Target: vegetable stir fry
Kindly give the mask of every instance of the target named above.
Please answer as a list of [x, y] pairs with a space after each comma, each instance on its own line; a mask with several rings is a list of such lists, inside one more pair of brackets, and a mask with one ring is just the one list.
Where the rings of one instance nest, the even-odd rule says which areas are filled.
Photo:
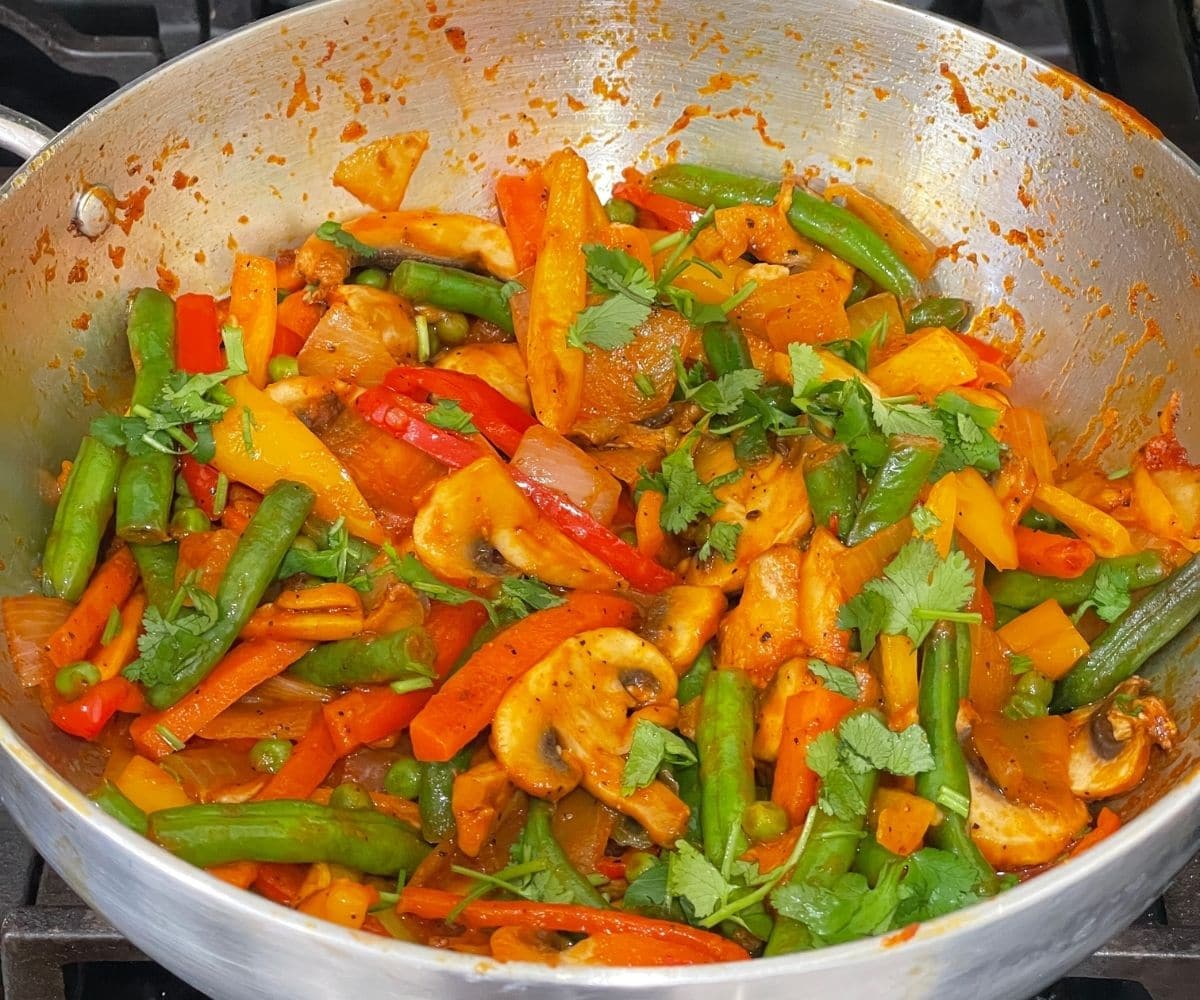
[[62, 472], [38, 593], [4, 600], [2, 617], [14, 667], [60, 729], [109, 750], [95, 805], [165, 849], [242, 889], [351, 928], [494, 958], [556, 964], [675, 965], [779, 955], [902, 930], [991, 896], [1095, 844], [1121, 823], [1104, 801], [1130, 791], [1178, 737], [1171, 716], [1138, 670], [1200, 612], [1200, 478], [1174, 435], [1175, 400], [1154, 435], [1115, 473], [1057, 464], [1041, 414], [1010, 400], [1010, 357], [969, 332], [970, 303], [929, 294], [936, 253], [892, 209], [853, 187], [742, 177], [691, 164], [628, 172], [602, 204], [581, 157], [568, 149], [496, 184], [500, 221], [399, 206], [427, 136], [397, 136], [343, 162], [334, 178], [375, 211], [321, 226], [275, 259], [238, 254], [227, 296], [134, 291], [125, 330], [136, 376], [127, 407], [96, 419]]

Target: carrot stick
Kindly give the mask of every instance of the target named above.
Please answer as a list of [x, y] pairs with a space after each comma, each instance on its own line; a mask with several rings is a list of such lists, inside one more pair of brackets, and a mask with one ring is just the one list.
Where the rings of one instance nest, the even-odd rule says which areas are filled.
[[59, 668], [84, 658], [100, 639], [112, 610], [121, 606], [128, 599], [139, 579], [137, 566], [129, 549], [122, 546], [95, 573], [78, 603], [62, 626], [53, 633], [47, 642], [47, 651], [52, 662]]
[[632, 603], [614, 595], [576, 592], [568, 596], [562, 605], [537, 612], [518, 622], [484, 645], [449, 679], [412, 720], [410, 731], [415, 756], [421, 761], [447, 761], [489, 724], [503, 696], [512, 683], [566, 639], [583, 631], [604, 626], [622, 627], [631, 624], [638, 612]]
[[252, 739], [279, 739], [298, 740], [306, 733], [320, 709], [320, 704], [315, 702], [293, 702], [269, 706], [257, 704], [233, 705], [197, 731], [197, 735], [207, 740]]
[[384, 686], [356, 689], [325, 705], [322, 710], [334, 751], [340, 758], [361, 746], [391, 736], [409, 725], [430, 699], [429, 689], [397, 694]]
[[655, 490], [645, 490], [639, 500], [635, 517], [635, 525], [638, 551], [649, 558], [655, 558], [661, 550], [666, 538], [660, 523], [660, 517], [665, 495]]
[[[740, 945], [716, 934], [671, 921], [654, 919], [636, 914], [569, 904], [539, 903], [522, 901], [473, 901], [463, 906], [457, 921], [471, 928], [514, 926], [581, 934], [631, 933], [688, 948], [699, 949], [713, 961], [735, 961], [748, 959], [749, 955]], [[397, 904], [398, 913], [411, 913], [424, 919], [443, 920], [464, 901], [462, 896], [441, 890], [410, 886], [404, 889]]]
[[445, 677], [465, 652], [473, 639], [486, 620], [486, 611], [477, 601], [456, 606], [435, 601], [423, 626], [433, 641], [435, 650], [434, 670], [438, 677]]
[[307, 733], [295, 746], [291, 755], [282, 767], [254, 797], [258, 800], [289, 799], [307, 799], [324, 780], [338, 759], [324, 716], [319, 714], [315, 718]]
[[230, 292], [229, 321], [241, 328], [249, 379], [258, 388], [264, 387], [268, 382], [267, 368], [275, 337], [278, 310], [275, 262], [269, 259], [238, 253], [235, 259]]
[[202, 728], [249, 691], [267, 679], [279, 673], [311, 648], [311, 644], [301, 642], [285, 643], [264, 641], [243, 643], [235, 647], [195, 689], [168, 709], [140, 716], [131, 724], [130, 732], [136, 746], [142, 754], [153, 759], [161, 758], [176, 749], [163, 734], [164, 730], [185, 744]]
[[361, 633], [363, 626], [362, 608], [328, 611], [312, 611], [306, 612], [283, 610], [273, 604], [267, 604], [255, 610], [240, 634], [243, 639], [251, 640], [266, 639], [281, 641], [334, 641], [353, 637]]
[[800, 825], [816, 800], [817, 776], [808, 766], [807, 757], [809, 747], [818, 735], [835, 727], [855, 706], [854, 700], [823, 687], [814, 687], [789, 697], [785, 707], [782, 737], [772, 787], [772, 801], [785, 810], [792, 825]]
[[132, 595], [121, 610], [119, 631], [116, 636], [97, 653], [92, 662], [99, 672], [102, 680], [106, 680], [116, 675], [135, 658], [137, 651], [137, 640], [147, 602], [145, 594], [140, 591]]
[[517, 267], [521, 271], [534, 264], [541, 244], [549, 193], [545, 178], [539, 168], [525, 175], [502, 175], [496, 182], [496, 198], [500, 213], [511, 242]]
[[1015, 529], [1019, 568], [1036, 574], [1063, 579], [1074, 579], [1082, 575], [1095, 561], [1095, 553], [1086, 543], [1080, 540], [1017, 525]]
[[701, 947], [688, 945], [678, 941], [663, 941], [638, 933], [619, 931], [596, 934], [572, 946], [562, 955], [565, 961], [597, 966], [632, 967], [657, 967], [711, 963], [708, 952]]

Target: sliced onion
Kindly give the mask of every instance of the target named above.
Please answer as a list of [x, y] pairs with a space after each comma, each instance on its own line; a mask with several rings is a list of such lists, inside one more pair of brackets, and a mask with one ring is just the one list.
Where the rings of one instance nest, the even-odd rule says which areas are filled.
[[525, 432], [511, 464], [533, 480], [567, 495], [605, 525], [611, 523], [617, 507], [621, 489], [620, 483], [604, 468], [581, 449], [548, 427], [537, 425]]
[[73, 607], [65, 600], [37, 595], [25, 595], [0, 599], [0, 615], [3, 619], [3, 628], [14, 670], [22, 686], [30, 687], [52, 680], [57, 669], [48, 656], [46, 644], [51, 635], [65, 622]]
[[251, 767], [247, 751], [224, 744], [210, 744], [205, 746], [191, 747], [169, 755], [162, 760], [162, 766], [179, 781], [189, 796], [200, 801], [212, 801], [224, 790], [254, 781], [260, 776]]
[[382, 332], [370, 324], [364, 315], [353, 310], [348, 304], [338, 303], [329, 308], [315, 327], [297, 356], [300, 372], [305, 375], [349, 381], [365, 387], [379, 385], [396, 361], [385, 345]]
[[335, 691], [303, 680], [282, 674], [271, 678], [256, 687], [243, 701], [249, 703], [268, 701], [294, 701], [327, 702], [334, 700]]

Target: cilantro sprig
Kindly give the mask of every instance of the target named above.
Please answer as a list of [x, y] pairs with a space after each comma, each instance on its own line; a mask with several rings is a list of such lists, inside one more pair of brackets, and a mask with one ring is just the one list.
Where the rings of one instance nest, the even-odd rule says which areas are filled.
[[645, 720], [639, 720], [634, 729], [621, 781], [621, 796], [627, 796], [653, 782], [664, 765], [691, 766], [698, 761], [693, 748], [686, 740], [670, 730]]

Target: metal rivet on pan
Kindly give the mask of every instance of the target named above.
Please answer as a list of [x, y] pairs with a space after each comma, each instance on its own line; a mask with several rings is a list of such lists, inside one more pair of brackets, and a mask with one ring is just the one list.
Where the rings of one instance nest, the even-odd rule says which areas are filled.
[[102, 235], [114, 221], [116, 201], [114, 194], [106, 185], [96, 184], [77, 195], [71, 227], [72, 231], [93, 240]]

